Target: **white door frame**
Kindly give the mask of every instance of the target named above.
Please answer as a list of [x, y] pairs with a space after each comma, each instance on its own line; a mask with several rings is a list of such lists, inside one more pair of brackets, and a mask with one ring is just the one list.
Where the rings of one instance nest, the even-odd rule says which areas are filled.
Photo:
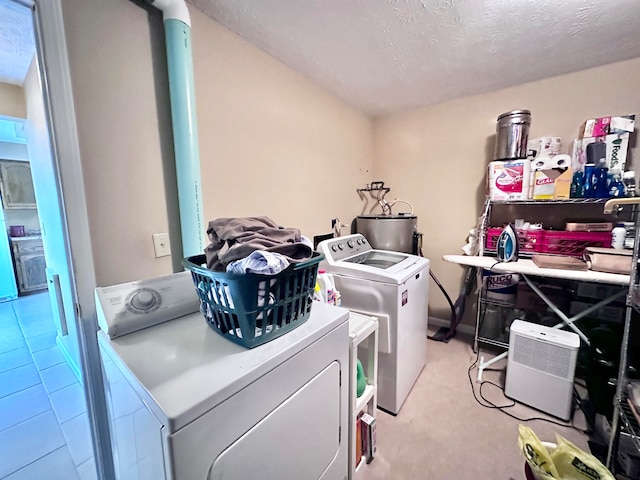
[[29, 3], [24, 0], [16, 0], [20, 3], [28, 4], [34, 13], [34, 27], [38, 62], [41, 74], [41, 82], [51, 142], [52, 159], [57, 176], [56, 183], [62, 209], [61, 216], [66, 229], [65, 241], [75, 304], [75, 320], [77, 327], [83, 384], [92, 436], [95, 462], [99, 480], [115, 479], [109, 432], [107, 409], [97, 337], [97, 321], [94, 294], [96, 281], [80, 153], [62, 11], [61, 0], [38, 0]]

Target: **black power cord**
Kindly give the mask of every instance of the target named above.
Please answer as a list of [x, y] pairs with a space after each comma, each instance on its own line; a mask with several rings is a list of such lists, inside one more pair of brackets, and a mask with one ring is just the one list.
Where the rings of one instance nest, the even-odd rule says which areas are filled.
[[[563, 423], [541, 417], [521, 418], [511, 413], [505, 410], [516, 405], [515, 401], [511, 400], [512, 403], [507, 405], [497, 405], [485, 397], [482, 393], [482, 388], [484, 384], [489, 384], [498, 388], [504, 393], [503, 387], [493, 382], [485, 380], [481, 382], [477, 394], [476, 393], [471, 375], [471, 370], [476, 367], [479, 361], [479, 350], [475, 360], [468, 369], [468, 377], [472, 393], [477, 403], [485, 408], [496, 409], [510, 417], [521, 422], [542, 421], [563, 427], [572, 429], [589, 436], [592, 432], [591, 429], [585, 430], [576, 427], [573, 423], [574, 414], [572, 417], [570, 423]], [[578, 409], [582, 409], [583, 403], [574, 387], [574, 397], [577, 397], [577, 408], [575, 408], [573, 414]], [[496, 371], [494, 370], [484, 370], [487, 371]]]

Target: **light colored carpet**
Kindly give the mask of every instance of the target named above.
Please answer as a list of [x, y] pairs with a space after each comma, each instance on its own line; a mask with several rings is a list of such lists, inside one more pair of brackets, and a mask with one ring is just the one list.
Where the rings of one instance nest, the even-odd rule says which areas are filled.
[[[394, 417], [377, 409], [377, 455], [371, 464], [366, 465], [358, 479], [375, 480], [414, 480], [418, 479], [443, 480], [525, 480], [524, 462], [517, 445], [519, 422], [498, 410], [485, 408], [478, 404], [473, 396], [467, 370], [477, 357], [472, 348], [472, 337], [458, 333], [448, 344], [427, 340], [427, 363], [398, 415]], [[556, 432], [588, 452], [587, 436], [572, 429], [540, 421], [526, 422], [541, 440], [554, 442]], [[506, 411], [521, 418], [542, 417], [560, 421], [520, 403]], [[486, 383], [482, 388], [483, 394], [496, 404], [504, 405], [513, 403], [497, 388]], [[485, 371], [483, 378], [503, 385], [506, 360], [492, 366], [501, 371]], [[582, 413], [578, 410], [574, 417], [574, 425], [583, 430], [587, 427]], [[475, 381], [477, 369], [472, 371], [473, 385], [477, 393], [480, 385]], [[487, 360], [494, 354], [481, 351]]]

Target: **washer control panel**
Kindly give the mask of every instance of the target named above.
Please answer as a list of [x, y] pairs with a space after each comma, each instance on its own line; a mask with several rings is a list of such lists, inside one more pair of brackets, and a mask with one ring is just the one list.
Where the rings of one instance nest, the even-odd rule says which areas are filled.
[[137, 314], [148, 314], [160, 308], [162, 301], [162, 296], [158, 291], [150, 288], [139, 288], [129, 293], [125, 301], [125, 305], [128, 311]]
[[190, 272], [181, 272], [168, 276], [105, 287], [97, 288], [95, 293], [98, 321], [100, 328], [112, 338], [120, 336], [198, 311], [199, 307], [199, 300], [197, 296]]
[[325, 255], [328, 261], [332, 261], [336, 262], [373, 249], [371, 246], [363, 235], [359, 234], [354, 234], [322, 241], [318, 246], [318, 250]]

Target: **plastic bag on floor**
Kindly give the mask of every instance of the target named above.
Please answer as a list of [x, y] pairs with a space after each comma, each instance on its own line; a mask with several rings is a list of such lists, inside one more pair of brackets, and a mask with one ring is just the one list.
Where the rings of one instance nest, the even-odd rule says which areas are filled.
[[608, 470], [596, 457], [580, 449], [570, 442], [559, 435], [556, 435], [557, 441], [557, 448], [550, 454], [554, 464], [557, 469], [561, 479], [584, 480], [615, 480], [614, 476]]
[[551, 480], [561, 478], [555, 466], [551, 456], [547, 448], [538, 438], [532, 429], [523, 425], [519, 425], [519, 432], [518, 443], [519, 447], [535, 477], [538, 479]]
[[519, 433], [518, 444], [535, 479], [540, 480], [616, 480], [610, 472], [597, 458], [579, 448], [561, 436], [556, 434], [557, 444], [546, 442], [541, 442], [531, 428], [519, 424]]

